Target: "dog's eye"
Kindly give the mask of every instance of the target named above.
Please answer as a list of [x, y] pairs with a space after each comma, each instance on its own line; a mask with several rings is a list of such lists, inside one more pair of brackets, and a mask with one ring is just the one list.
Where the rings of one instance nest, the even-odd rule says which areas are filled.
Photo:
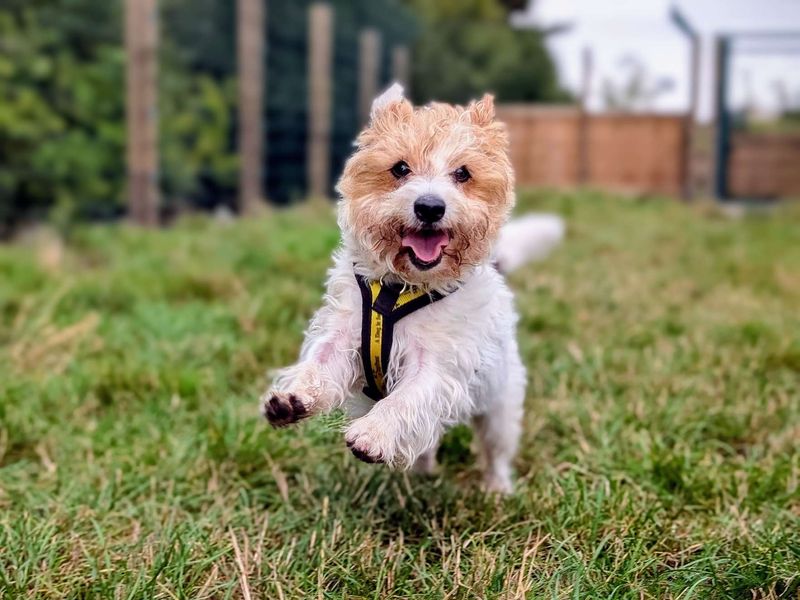
[[398, 161], [390, 170], [391, 174], [397, 179], [400, 179], [410, 174], [411, 170], [407, 163], [404, 161]]
[[471, 177], [470, 173], [466, 166], [462, 166], [454, 171], [452, 175], [456, 182], [461, 183], [468, 181]]

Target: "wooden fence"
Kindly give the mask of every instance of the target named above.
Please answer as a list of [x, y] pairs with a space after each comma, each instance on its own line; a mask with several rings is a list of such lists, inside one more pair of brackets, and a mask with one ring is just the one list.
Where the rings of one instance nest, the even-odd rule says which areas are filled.
[[518, 183], [524, 185], [566, 187], [580, 185], [595, 186], [623, 192], [681, 195], [686, 179], [686, 118], [682, 115], [629, 114], [586, 114], [573, 107], [552, 107], [529, 105], [500, 105], [497, 117], [507, 123], [510, 133], [512, 158]]
[[800, 196], [800, 134], [739, 132], [734, 134], [732, 138], [728, 182], [728, 189], [731, 196], [742, 198], [774, 198], [790, 196]]
[[[352, 141], [367, 117], [372, 98], [392, 80], [408, 83], [411, 59], [409, 45], [415, 34], [416, 20], [409, 8], [393, 0], [238, 0], [234, 3], [216, 3], [235, 12], [235, 26], [226, 31], [223, 20], [210, 47], [226, 49], [226, 40], [236, 38], [238, 63], [227, 68], [224, 60], [212, 70], [216, 76], [230, 76], [238, 69], [239, 97], [236, 127], [240, 160], [239, 207], [243, 212], [255, 212], [266, 194], [274, 202], [285, 203], [303, 196], [331, 196], [335, 179], [352, 147]], [[129, 210], [132, 220], [145, 226], [159, 223], [158, 84], [159, 0], [125, 0], [125, 20], [127, 67], [127, 123]]]

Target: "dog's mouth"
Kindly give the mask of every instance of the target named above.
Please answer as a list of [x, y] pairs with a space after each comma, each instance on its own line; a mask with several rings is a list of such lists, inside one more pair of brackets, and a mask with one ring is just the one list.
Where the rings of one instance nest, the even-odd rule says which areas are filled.
[[410, 260], [414, 266], [420, 270], [430, 270], [441, 262], [446, 247], [450, 241], [450, 234], [445, 230], [425, 228], [417, 230], [406, 231], [402, 236], [401, 243], [401, 250], [407, 251]]

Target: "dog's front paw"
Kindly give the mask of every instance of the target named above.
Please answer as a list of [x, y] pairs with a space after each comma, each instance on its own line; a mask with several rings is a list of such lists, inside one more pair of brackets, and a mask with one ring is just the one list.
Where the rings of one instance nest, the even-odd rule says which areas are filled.
[[300, 394], [286, 392], [268, 392], [262, 398], [262, 413], [273, 427], [284, 427], [299, 421], [309, 415], [309, 403], [305, 402]]
[[379, 423], [365, 416], [353, 422], [345, 432], [345, 441], [347, 446], [356, 458], [368, 463], [393, 463], [393, 454], [387, 437], [385, 428], [381, 428]]

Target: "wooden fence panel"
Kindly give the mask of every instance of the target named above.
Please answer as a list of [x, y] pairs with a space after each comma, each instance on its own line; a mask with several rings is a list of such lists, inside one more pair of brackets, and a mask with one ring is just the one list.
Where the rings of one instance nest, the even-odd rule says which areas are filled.
[[735, 133], [732, 140], [728, 180], [729, 193], [734, 197], [751, 198], [772, 198], [790, 196], [800, 196], [800, 134]]
[[577, 164], [579, 148], [578, 128], [579, 112], [571, 108], [551, 107], [536, 107], [507, 105], [498, 107], [497, 114], [499, 119], [507, 124], [510, 136], [511, 154], [516, 173], [517, 182], [523, 185], [564, 186], [574, 185], [577, 174]]
[[[582, 121], [579, 109], [572, 107], [554, 107], [527, 105], [500, 105], [497, 110], [498, 118], [506, 123], [509, 128], [512, 160], [516, 171], [517, 182], [522, 185], [567, 187], [579, 185], [581, 172], [587, 173], [586, 184], [609, 189], [638, 193], [657, 193], [680, 195], [683, 185], [685, 153], [685, 121], [683, 116], [609, 114], [593, 115]], [[586, 165], [581, 169], [581, 126], [587, 127]]]
[[589, 118], [588, 183], [593, 186], [629, 192], [648, 192], [681, 195], [683, 187], [685, 146], [685, 121], [683, 117], [654, 115], [593, 115]]

